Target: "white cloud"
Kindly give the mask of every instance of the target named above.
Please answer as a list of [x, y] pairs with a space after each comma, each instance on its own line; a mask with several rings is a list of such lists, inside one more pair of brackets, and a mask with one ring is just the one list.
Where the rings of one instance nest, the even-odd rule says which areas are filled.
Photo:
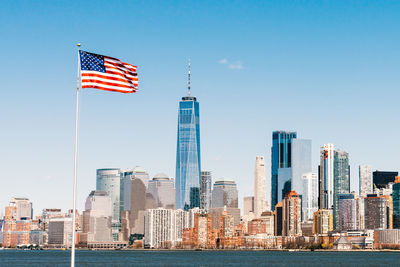
[[243, 66], [241, 62], [237, 62], [235, 63], [230, 63], [228, 66], [229, 69], [243, 69]]
[[236, 69], [238, 70], [243, 69], [243, 65], [241, 61], [233, 62], [228, 61], [228, 59], [224, 58], [218, 61], [219, 64], [228, 65], [226, 66], [230, 69]]

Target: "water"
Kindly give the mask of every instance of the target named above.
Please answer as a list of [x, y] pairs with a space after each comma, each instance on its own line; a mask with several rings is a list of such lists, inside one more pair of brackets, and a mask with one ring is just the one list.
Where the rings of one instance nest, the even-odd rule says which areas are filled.
[[[149, 251], [77, 251], [76, 258], [76, 266], [99, 266], [103, 267], [110, 266], [220, 266], [360, 266], [364, 267], [373, 266], [400, 266], [400, 254], [396, 252], [367, 252], [363, 251], [357, 252], [297, 252], [275, 251], [153, 251]], [[69, 266], [70, 256], [70, 251], [32, 251], [0, 250], [0, 266]]]

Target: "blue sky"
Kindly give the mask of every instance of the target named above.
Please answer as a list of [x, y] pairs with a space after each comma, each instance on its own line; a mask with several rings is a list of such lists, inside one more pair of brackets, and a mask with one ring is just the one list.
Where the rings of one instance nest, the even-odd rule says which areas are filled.
[[140, 82], [138, 93], [129, 95], [85, 89], [81, 95], [78, 207], [82, 210], [87, 194], [95, 188], [95, 169], [106, 167], [144, 167], [152, 176], [161, 171], [175, 177], [176, 130], [178, 101], [186, 92], [188, 57], [192, 62], [192, 93], [200, 102], [202, 168], [213, 171], [213, 178], [230, 177], [238, 183], [240, 198], [253, 194], [253, 174], [255, 155], [265, 155], [267, 160], [267, 180], [270, 181], [270, 155], [272, 130], [296, 130], [300, 138], [313, 139], [313, 169], [317, 170], [319, 147], [327, 142], [350, 153], [352, 189], [358, 190], [358, 164], [369, 164], [379, 170], [398, 170], [399, 133], [400, 43], [400, 3], [396, 1], [77, 1], [4, 1], [0, 10], [1, 63], [0, 134], [0, 165], [1, 169], [0, 206], [4, 207], [12, 196], [26, 196], [33, 201], [36, 215], [42, 208], [71, 208], [72, 199], [74, 116], [77, 58], [76, 43], [81, 42], [85, 50], [115, 57], [138, 66]]

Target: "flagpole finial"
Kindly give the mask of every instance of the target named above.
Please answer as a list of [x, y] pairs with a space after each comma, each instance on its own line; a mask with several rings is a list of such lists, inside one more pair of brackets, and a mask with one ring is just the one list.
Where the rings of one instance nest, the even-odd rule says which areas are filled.
[[191, 75], [190, 70], [190, 59], [189, 57], [188, 64], [188, 96], [190, 96], [191, 85], [190, 82], [190, 73]]
[[82, 43], [78, 43], [77, 45], [79, 49], [81, 45], [81, 44]]

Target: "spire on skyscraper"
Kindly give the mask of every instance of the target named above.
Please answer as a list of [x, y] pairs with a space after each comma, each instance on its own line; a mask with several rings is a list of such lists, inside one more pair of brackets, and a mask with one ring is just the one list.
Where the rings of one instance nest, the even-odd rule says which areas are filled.
[[190, 59], [189, 57], [188, 66], [188, 96], [190, 96], [190, 91], [191, 87], [190, 82]]

